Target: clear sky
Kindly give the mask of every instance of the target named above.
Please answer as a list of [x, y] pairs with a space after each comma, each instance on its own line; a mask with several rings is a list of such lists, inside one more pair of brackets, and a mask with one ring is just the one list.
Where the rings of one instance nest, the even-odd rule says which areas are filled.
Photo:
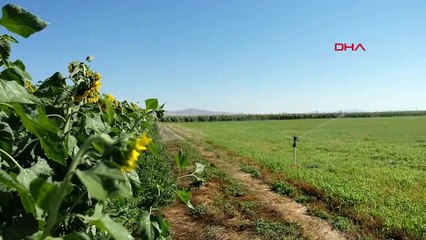
[[[357, 110], [405, 110], [426, 109], [426, 1], [369, 1], [307, 1], [282, 0], [278, 1], [222, 0], [127, 1], [105, 0], [99, 1], [17, 0], [13, 2], [24, 7], [50, 23], [46, 29], [26, 39], [16, 37], [21, 42], [13, 46], [12, 58], [24, 60], [35, 82], [47, 78], [57, 70], [67, 74], [67, 63], [73, 60], [84, 60], [87, 55], [95, 55], [95, 60], [90, 65], [102, 75], [102, 91], [114, 94], [118, 99], [143, 102], [146, 98], [156, 97], [161, 102], [166, 102], [166, 110], [193, 108], [241, 113], [265, 113]], [[366, 48], [365, 52], [334, 52], [335, 42], [360, 43]]]

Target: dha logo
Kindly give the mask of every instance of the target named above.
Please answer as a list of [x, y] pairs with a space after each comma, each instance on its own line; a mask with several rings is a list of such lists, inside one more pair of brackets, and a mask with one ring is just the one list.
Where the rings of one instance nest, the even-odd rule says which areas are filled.
[[347, 51], [347, 49], [351, 49], [352, 51], [356, 51], [360, 48], [363, 50], [361, 51], [366, 51], [366, 50], [362, 44], [360, 42], [355, 48], [355, 44], [353, 43], [349, 45], [345, 43], [335, 43], [335, 51]]

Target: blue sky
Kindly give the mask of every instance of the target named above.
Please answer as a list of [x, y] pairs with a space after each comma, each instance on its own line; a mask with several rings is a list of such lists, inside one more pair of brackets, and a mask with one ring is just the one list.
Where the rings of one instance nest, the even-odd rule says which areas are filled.
[[[96, 1], [18, 0], [13, 2], [22, 6], [50, 23], [46, 29], [26, 39], [18, 38], [20, 43], [13, 46], [12, 58], [24, 60], [35, 82], [47, 78], [56, 71], [66, 72], [67, 63], [73, 60], [84, 60], [87, 55], [95, 55], [95, 60], [90, 65], [102, 75], [102, 92], [113, 93], [118, 99], [143, 102], [146, 98], [157, 97], [160, 102], [166, 102], [166, 109], [172, 110], [192, 108], [243, 113], [263, 113], [333, 111], [353, 109], [373, 111], [426, 109], [426, 1], [318, 1], [270, 0], [176, 1]], [[334, 52], [335, 42], [360, 43], [366, 48], [366, 52]]]

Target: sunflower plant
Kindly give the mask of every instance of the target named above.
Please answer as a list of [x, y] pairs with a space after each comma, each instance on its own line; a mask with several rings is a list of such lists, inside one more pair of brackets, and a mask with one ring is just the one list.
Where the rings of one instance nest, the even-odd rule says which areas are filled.
[[[168, 234], [168, 222], [155, 212], [160, 202], [164, 202], [164, 198], [172, 199], [174, 182], [169, 176], [155, 176], [156, 182], [150, 183], [151, 179], [145, 179], [140, 175], [141, 169], [152, 164], [149, 159], [156, 160], [163, 154], [158, 146], [156, 131], [156, 120], [163, 115], [163, 106], [159, 105], [157, 99], [147, 99], [143, 108], [134, 103], [120, 102], [110, 94], [101, 94], [102, 76], [89, 66], [90, 57], [85, 61], [73, 61], [68, 66], [68, 73], [64, 74], [57, 72], [39, 84], [33, 84], [30, 76], [21, 60], [11, 61], [11, 45], [19, 42], [12, 36], [4, 33], [0, 38], [0, 65], [3, 69], [0, 74], [0, 239], [132, 239], [136, 237], [144, 239], [164, 239]], [[3, 7], [0, 24], [11, 32], [26, 38], [46, 27], [46, 22], [19, 6], [9, 4]], [[140, 211], [129, 217], [125, 213], [132, 210], [125, 206], [140, 206]], [[126, 218], [127, 224], [125, 228], [119, 220]], [[158, 167], [152, 165], [152, 173]], [[150, 196], [140, 196], [141, 192]], [[150, 193], [145, 189], [153, 189]], [[147, 199], [144, 203], [139, 200]]]

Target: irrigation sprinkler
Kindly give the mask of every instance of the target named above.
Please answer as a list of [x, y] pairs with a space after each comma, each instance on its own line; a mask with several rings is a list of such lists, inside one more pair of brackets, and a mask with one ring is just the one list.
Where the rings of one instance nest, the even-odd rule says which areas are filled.
[[297, 168], [297, 159], [296, 155], [297, 149], [296, 151], [297, 147], [298, 136], [297, 138], [297, 136], [293, 136], [293, 141], [294, 157], [294, 164], [292, 166], [293, 168]]
[[343, 114], [328, 121], [319, 125], [312, 129], [299, 136], [293, 136], [293, 144], [294, 158], [294, 162], [292, 166], [292, 168], [296, 168], [298, 167], [297, 162], [297, 142], [298, 142], [300, 138], [304, 137], [307, 135], [320, 128], [327, 124], [328, 124], [344, 116], [345, 114], [344, 112]]

